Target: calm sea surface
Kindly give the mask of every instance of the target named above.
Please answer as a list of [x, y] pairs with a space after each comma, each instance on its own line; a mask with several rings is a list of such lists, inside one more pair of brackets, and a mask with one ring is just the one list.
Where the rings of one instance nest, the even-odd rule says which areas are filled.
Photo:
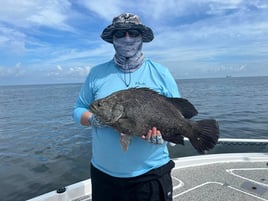
[[[89, 164], [91, 153], [91, 137], [89, 128], [85, 128], [74, 123], [71, 117], [72, 109], [79, 92], [81, 84], [66, 84], [62, 85], [44, 85], [22, 86], [0, 86], [0, 200], [24, 200], [67, 185], [89, 178]], [[216, 118], [220, 124], [221, 137], [246, 138], [268, 138], [268, 77], [252, 77], [248, 78], [195, 79], [187, 80], [177, 80], [182, 96], [188, 99], [195, 105], [200, 114], [195, 119], [212, 118]]]

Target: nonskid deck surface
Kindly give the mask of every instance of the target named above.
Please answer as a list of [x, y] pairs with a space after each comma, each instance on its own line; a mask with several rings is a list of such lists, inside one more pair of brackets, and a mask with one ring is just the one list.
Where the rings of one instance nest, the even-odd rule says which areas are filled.
[[[268, 152], [263, 153], [248, 153], [226, 154], [211, 154], [199, 156], [184, 157], [175, 159], [174, 160], [176, 164], [174, 169], [172, 170], [173, 186], [173, 200], [176, 201], [260, 201], [268, 201]], [[34, 198], [30, 201], [91, 201], [91, 181], [88, 179], [68, 186], [62, 191], [58, 193], [54, 191]]]
[[[193, 163], [180, 167], [180, 159], [176, 160], [176, 166], [172, 172], [174, 190], [173, 195], [174, 201], [216, 201], [257, 201], [259, 200], [268, 201], [268, 153], [267, 156], [267, 160], [247, 160], [246, 154], [241, 159], [228, 162], [220, 159], [217, 163], [217, 158], [213, 163], [213, 158], [211, 161], [207, 161], [208, 164], [199, 165]], [[202, 157], [198, 159], [202, 162]], [[217, 156], [221, 158], [221, 155]]]

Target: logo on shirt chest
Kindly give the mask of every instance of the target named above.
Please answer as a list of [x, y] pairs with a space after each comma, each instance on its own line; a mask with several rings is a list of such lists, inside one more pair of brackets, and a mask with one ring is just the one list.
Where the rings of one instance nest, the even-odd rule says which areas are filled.
[[147, 83], [143, 82], [136, 81], [135, 84], [137, 86], [146, 86], [146, 84]]

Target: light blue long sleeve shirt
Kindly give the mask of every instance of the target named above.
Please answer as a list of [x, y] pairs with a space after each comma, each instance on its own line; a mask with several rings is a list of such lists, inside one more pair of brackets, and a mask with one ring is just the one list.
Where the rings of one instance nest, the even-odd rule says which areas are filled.
[[[83, 113], [89, 110], [89, 105], [96, 100], [107, 96], [116, 91], [134, 87], [147, 87], [156, 91], [168, 97], [180, 97], [177, 85], [174, 79], [167, 68], [148, 59], [145, 59], [141, 67], [132, 73], [124, 73], [116, 66], [113, 60], [96, 66], [92, 68], [81, 90], [73, 111], [73, 117], [76, 122], [80, 122]], [[126, 152], [123, 151], [120, 142], [120, 134], [115, 130], [110, 127], [98, 128], [92, 127], [92, 156], [91, 163], [100, 170], [112, 176], [124, 178], [138, 176], [147, 172], [152, 169], [157, 168], [167, 163], [170, 159], [166, 143], [162, 144], [162, 145], [150, 143], [140, 137], [133, 137]]]

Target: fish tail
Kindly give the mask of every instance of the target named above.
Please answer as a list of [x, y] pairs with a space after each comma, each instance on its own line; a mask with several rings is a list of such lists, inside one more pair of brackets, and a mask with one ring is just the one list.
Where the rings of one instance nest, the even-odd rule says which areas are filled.
[[217, 144], [219, 136], [219, 127], [217, 121], [213, 119], [208, 119], [204, 120], [196, 121], [195, 124], [193, 131], [193, 136], [189, 139], [192, 144], [196, 150], [200, 153], [203, 153], [211, 149]]

